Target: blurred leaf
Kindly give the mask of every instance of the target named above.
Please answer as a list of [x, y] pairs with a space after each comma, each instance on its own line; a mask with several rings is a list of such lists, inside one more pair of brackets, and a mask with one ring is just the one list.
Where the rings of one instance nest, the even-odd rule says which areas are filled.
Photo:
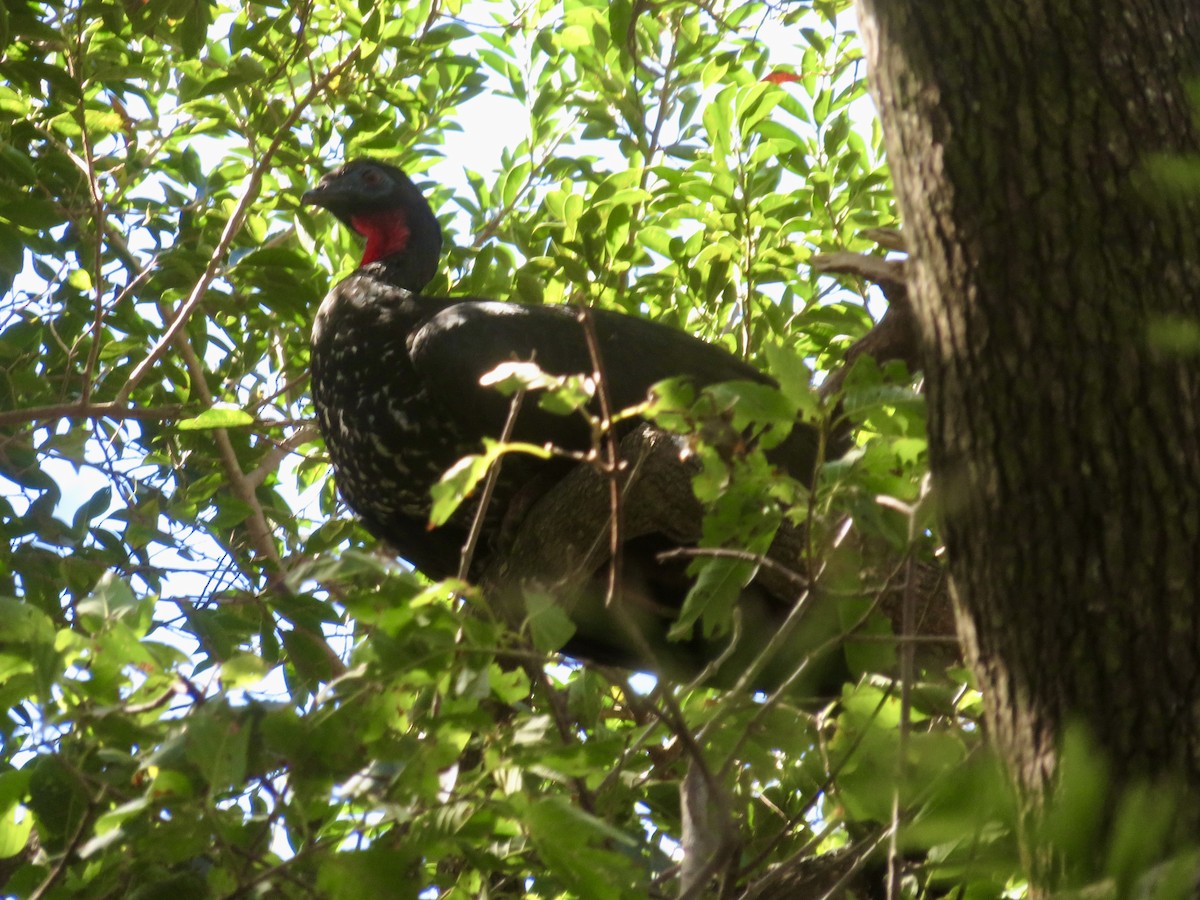
[[541, 651], [555, 651], [561, 648], [570, 638], [576, 630], [573, 623], [552, 595], [532, 591], [526, 593], [525, 600], [531, 636], [535, 647]]
[[194, 417], [179, 421], [176, 427], [181, 431], [208, 430], [220, 428], [229, 428], [253, 424], [254, 418], [250, 414], [239, 408], [226, 405], [216, 405]]
[[715, 558], [703, 560], [698, 569], [698, 576], [694, 585], [688, 594], [676, 623], [672, 626], [669, 635], [672, 640], [685, 640], [691, 637], [696, 621], [703, 621], [702, 632], [706, 638], [717, 636], [727, 631], [732, 610], [736, 604], [743, 588], [753, 575], [755, 568], [753, 563], [738, 559]]
[[634, 896], [629, 892], [634, 882], [634, 874], [625, 858], [604, 847], [611, 841], [618, 846], [630, 844], [630, 838], [583, 811], [560, 800], [551, 798], [533, 802], [526, 814], [526, 823], [532, 840], [551, 870], [579, 897], [599, 900]]

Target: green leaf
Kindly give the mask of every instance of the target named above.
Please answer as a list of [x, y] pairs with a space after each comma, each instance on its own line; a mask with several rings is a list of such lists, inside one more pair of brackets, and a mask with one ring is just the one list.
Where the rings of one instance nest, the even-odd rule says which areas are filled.
[[96, 491], [89, 500], [78, 509], [73, 519], [72, 530], [81, 540], [86, 532], [88, 524], [108, 511], [111, 503], [112, 493], [111, 487], [105, 486]]
[[548, 798], [532, 803], [524, 816], [530, 838], [551, 871], [565, 883], [575, 895], [586, 900], [611, 900], [634, 896], [630, 891], [636, 880], [627, 858], [604, 848], [611, 842], [619, 847], [632, 845], [631, 839], [624, 833], [559, 798]]
[[328, 645], [319, 637], [307, 630], [291, 629], [282, 631], [280, 635], [288, 655], [288, 659], [295, 667], [298, 673], [313, 682], [329, 682], [334, 675], [332, 652]]
[[56, 755], [43, 755], [33, 763], [29, 784], [30, 795], [29, 807], [35, 814], [42, 846], [50, 849], [63, 848], [68, 837], [78, 825], [89, 805], [87, 795], [66, 762]]
[[702, 633], [708, 639], [729, 631], [731, 613], [741, 594], [742, 590], [752, 577], [756, 567], [753, 563], [742, 560], [720, 557], [700, 561], [698, 578], [686, 598], [677, 620], [670, 629], [669, 636], [670, 640], [687, 640], [693, 636], [695, 624], [700, 620], [703, 624]]
[[416, 900], [420, 891], [420, 881], [416, 879], [416, 872], [408, 868], [414, 861], [414, 854], [420, 850], [419, 841], [413, 841], [406, 847], [394, 847], [379, 846], [357, 851], [326, 854], [320, 858], [317, 886], [322, 896], [335, 900], [360, 900], [367, 897], [389, 897], [398, 900]]
[[438, 527], [444, 524], [463, 502], [467, 499], [486, 476], [492, 464], [506, 453], [523, 453], [547, 460], [553, 454], [545, 447], [519, 442], [500, 443], [486, 438], [483, 443], [486, 451], [482, 454], [473, 454], [463, 458], [453, 465], [431, 489], [433, 502], [430, 518], [430, 527]]
[[238, 787], [245, 776], [251, 731], [247, 719], [233, 715], [228, 707], [216, 707], [202, 710], [189, 717], [185, 733], [187, 758], [196, 768], [213, 791], [222, 792]]
[[78, 611], [81, 616], [95, 617], [102, 621], [113, 621], [138, 614], [143, 609], [143, 601], [138, 598], [129, 584], [112, 573], [105, 573], [89, 596], [78, 604]]
[[237, 407], [226, 404], [218, 404], [194, 417], [179, 421], [176, 427], [181, 431], [209, 430], [221, 428], [230, 428], [254, 424], [254, 417], [247, 412]]
[[244, 653], [237, 653], [222, 663], [221, 670], [222, 681], [226, 687], [231, 689], [248, 687], [256, 684], [264, 678], [269, 670], [263, 660], [254, 654]]
[[432, 504], [430, 516], [430, 527], [438, 527], [446, 523], [458, 508], [485, 477], [495, 459], [494, 454], [473, 454], [463, 458], [453, 465], [431, 489]]
[[812, 373], [801, 356], [773, 343], [766, 343], [763, 348], [772, 374], [779, 383], [783, 395], [794, 406], [802, 420], [809, 422], [819, 421], [820, 413], [820, 404], [819, 397], [812, 384]]
[[553, 595], [529, 590], [525, 595], [525, 603], [530, 631], [534, 645], [539, 651], [546, 652], [555, 651], [563, 647], [576, 631], [574, 624]]
[[0, 859], [6, 859], [14, 856], [21, 852], [25, 847], [33, 827], [33, 815], [27, 810], [16, 805], [0, 814]]
[[530, 686], [529, 678], [523, 671], [517, 670], [504, 671], [494, 665], [488, 668], [489, 685], [493, 694], [503, 702], [509, 704], [515, 704], [524, 700], [529, 696]]
[[144, 812], [151, 805], [148, 797], [142, 796], [121, 805], [98, 817], [93, 828], [94, 834], [79, 850], [81, 858], [88, 858], [117, 842], [123, 837], [121, 827], [127, 820]]
[[14, 598], [0, 597], [0, 641], [7, 643], [53, 643], [55, 631], [52, 621], [31, 604]]
[[734, 93], [727, 87], [718, 93], [705, 109], [703, 115], [703, 122], [712, 150], [714, 161], [723, 161], [729, 154], [732, 142], [732, 102]]

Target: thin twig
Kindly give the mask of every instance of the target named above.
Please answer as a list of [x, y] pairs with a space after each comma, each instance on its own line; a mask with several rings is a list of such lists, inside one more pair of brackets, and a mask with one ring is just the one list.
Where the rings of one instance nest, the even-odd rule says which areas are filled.
[[125, 705], [124, 710], [125, 715], [132, 716], [150, 712], [168, 705], [173, 698], [182, 694], [188, 695], [194, 703], [202, 703], [204, 699], [203, 694], [187, 679], [180, 675], [169, 687], [158, 696], [142, 703]]
[[[665, 715], [660, 711], [660, 716], [679, 740], [689, 759], [689, 778], [693, 772], [698, 773], [705, 787], [710, 808], [714, 808], [718, 818], [719, 841], [708, 859], [698, 871], [688, 873], [692, 884], [683, 886], [685, 890], [679, 900], [689, 900], [703, 896], [705, 883], [730, 861], [733, 842], [733, 826], [728, 794], [719, 775], [714, 773], [705, 756], [700, 744], [703, 731], [693, 736], [687, 724], [681, 708], [670, 689], [663, 689], [661, 683], [655, 690], [665, 709]], [[681, 797], [682, 804], [687, 802]], [[685, 854], [689, 851], [685, 845]]]
[[76, 854], [90, 823], [90, 815], [94, 802], [89, 800], [89, 809], [82, 814], [79, 822], [70, 839], [46, 877], [29, 896], [29, 900], [42, 900], [50, 891], [63, 875], [72, 857]]
[[[98, 294], [94, 322], [89, 330], [92, 340], [92, 344], [83, 374], [83, 388], [81, 392], [81, 402], [90, 403], [100, 348], [100, 337], [105, 311]], [[109, 308], [115, 309], [148, 279], [157, 267], [158, 254], [155, 254], [128, 282], [113, 299]], [[70, 347], [70, 355], [73, 356], [76, 348], [85, 335], [79, 335]], [[111, 236], [111, 231], [107, 226], [102, 229], [105, 236]]]
[[[579, 746], [580, 741], [576, 730], [572, 725], [568, 706], [562, 693], [554, 686], [545, 670], [545, 659], [540, 657], [522, 659], [522, 667], [530, 679], [531, 685], [540, 687], [545, 695], [560, 738], [565, 747]], [[578, 776], [571, 776], [571, 780], [581, 807], [588, 813], [595, 814], [597, 794], [589, 789], [585, 778]]]
[[[529, 174], [513, 198], [493, 215], [478, 232], [472, 242], [471, 249], [478, 249], [498, 232], [503, 222], [517, 207], [534, 184], [534, 176], [544, 170], [548, 162], [554, 158], [558, 148], [572, 132], [569, 127], [564, 127], [560, 136], [549, 145], [539, 160], [532, 161]], [[574, 123], [574, 118], [569, 125]]]
[[[261, 504], [258, 499], [250, 479], [242, 470], [227, 429], [215, 428], [211, 432], [230, 486], [235, 496], [251, 510], [246, 522], [252, 546], [258, 555], [273, 564], [268, 572], [268, 583], [279, 579], [282, 573], [279, 567], [281, 561]], [[208, 387], [204, 367], [191, 344], [181, 336], [178, 349], [192, 382], [194, 392], [206, 408], [213, 406], [214, 398]]]
[[[648, 191], [652, 168], [660, 151], [661, 134], [671, 105], [674, 82], [672, 78], [677, 61], [680, 42], [677, 38], [671, 44], [670, 52], [661, 76], [661, 89], [658, 94], [656, 118], [648, 139], [642, 150], [643, 156], [639, 181], [639, 190]], [[639, 225], [644, 218], [644, 201], [640, 200], [634, 204], [630, 218], [630, 226], [625, 245], [627, 253], [635, 247], [639, 234]], [[623, 298], [628, 286], [630, 270], [626, 270], [617, 277], [617, 299]], [[631, 46], [630, 57], [637, 56]], [[641, 121], [645, 121], [645, 112], [643, 108]], [[631, 22], [631, 29], [636, 23], [636, 17]], [[634, 97], [640, 97], [640, 93], [635, 92]]]
[[[94, 370], [99, 358], [101, 330], [105, 313], [104, 303], [103, 272], [105, 223], [107, 219], [96, 173], [92, 142], [85, 110], [85, 99], [81, 96], [77, 109], [85, 162], [84, 173], [87, 181], [92, 208], [95, 243], [93, 250], [93, 267], [92, 278], [95, 295], [93, 323], [91, 327], [92, 341], [83, 374], [81, 402], [87, 404], [91, 398]], [[76, 48], [78, 57], [73, 60], [72, 75], [80, 84], [84, 80], [76, 68], [79, 59], [85, 56], [83, 28], [80, 24], [80, 33]]]
[[[752, 873], [770, 858], [779, 844], [799, 822], [805, 821], [817, 803], [834, 788], [838, 777], [856, 753], [859, 747], [871, 732], [869, 728], [863, 726], [853, 737], [839, 760], [827, 767], [825, 778], [819, 786], [811, 792], [810, 797], [802, 808], [786, 820], [784, 825], [774, 838], [770, 839], [757, 856], [742, 867], [741, 874]], [[843, 824], [831, 817], [825, 827], [792, 854], [793, 858], [803, 858], [816, 849], [830, 830]], [[892, 694], [892, 689], [890, 685], [882, 694], [874, 709], [865, 720], [868, 725], [875, 721]]]
[[[864, 612], [842, 632], [833, 636], [810, 651], [794, 670], [764, 702], [758, 706], [754, 715], [744, 727], [742, 735], [728, 754], [723, 770], [727, 769], [734, 764], [745, 742], [769, 711], [774, 708], [787, 693], [807, 668], [812, 659], [817, 658], [836, 647], [868, 621], [882, 601], [882, 591]], [[779, 630], [789, 633], [799, 619], [794, 608]], [[723, 708], [706, 724], [705, 729], [715, 728], [723, 716]], [[738, 693], [748, 691], [749, 684], [744, 675], [735, 688]], [[774, 637], [760, 658], [777, 649]], [[849, 529], [849, 519], [838, 541], [844, 538]], [[902, 565], [897, 567], [896, 574], [900, 571]], [[891, 582], [891, 577], [885, 585]]]
[[[898, 753], [897, 776], [893, 789], [892, 820], [887, 862], [887, 900], [899, 900], [901, 894], [902, 860], [900, 844], [900, 831], [903, 818], [901, 791], [907, 778], [908, 768], [907, 756], [911, 726], [911, 697], [914, 678], [914, 659], [915, 645], [905, 640], [900, 647], [901, 703], [897, 753]], [[913, 546], [918, 537], [917, 504], [908, 508], [908, 543], [905, 562], [905, 583], [902, 602], [900, 637], [909, 638], [915, 630], [916, 587], [916, 563]], [[923, 488], [929, 484], [927, 479]]]
[[[502, 454], [492, 465], [487, 474], [466, 540], [462, 549], [457, 577], [460, 582], [465, 582], [469, 575], [470, 568], [484, 524], [487, 511], [493, 496], [503, 462]], [[519, 411], [525, 396], [525, 388], [518, 388], [512, 398], [507, 416], [499, 438], [501, 444], [507, 443], [511, 438]]]
[[300, 385], [309, 380], [310, 375], [307, 369], [294, 378], [289, 380], [272, 392], [260, 398], [248, 407], [248, 410], [260, 411], [281, 396], [290, 401], [292, 399], [291, 392]]
[[843, 895], [842, 890], [858, 872], [884, 840], [889, 838], [892, 829], [888, 828], [881, 833], [866, 847], [859, 853], [854, 862], [831, 888], [831, 889], [822, 896], [821, 900], [832, 900]]
[[684, 688], [685, 693], [691, 692], [711, 683], [721, 669], [739, 651], [743, 633], [743, 617], [739, 608], [735, 605], [732, 611], [732, 619], [729, 638], [721, 652], [716, 656], [708, 660], [703, 669], [699, 672], [688, 682]]
[[808, 581], [803, 575], [765, 555], [735, 548], [726, 548], [683, 547], [658, 553], [656, 559], [663, 561], [679, 558], [711, 557], [718, 558], [731, 558], [751, 563], [758, 567], [772, 571], [786, 578], [801, 588], [807, 587]]
[[866, 634], [864, 635], [846, 635], [845, 642], [864, 643], [875, 643], [899, 646], [908, 645], [916, 646], [921, 645], [936, 645], [957, 646], [961, 643], [957, 637], [936, 635], [924, 635]]
[[601, 470], [608, 481], [611, 513], [610, 526], [610, 557], [605, 602], [606, 608], [612, 608], [614, 604], [620, 602], [620, 579], [622, 568], [622, 495], [620, 487], [620, 457], [617, 439], [613, 427], [613, 411], [607, 385], [606, 373], [590, 308], [580, 303], [576, 313], [582, 326], [593, 372], [600, 417], [598, 437], [601, 445], [602, 457]]

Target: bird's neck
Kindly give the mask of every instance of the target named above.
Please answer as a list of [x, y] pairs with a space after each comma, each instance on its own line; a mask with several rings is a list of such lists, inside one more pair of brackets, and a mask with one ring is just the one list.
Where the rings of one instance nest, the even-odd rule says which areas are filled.
[[419, 292], [436, 276], [441, 247], [440, 229], [434, 219], [431, 227], [419, 227], [425, 224], [419, 221], [414, 229], [403, 210], [386, 210], [352, 217], [351, 223], [355, 230], [367, 239], [360, 267], [372, 269], [387, 282], [415, 293]]
[[366, 238], [366, 244], [360, 265], [366, 265], [392, 255], [402, 253], [408, 249], [411, 235], [411, 231], [407, 218], [402, 210], [384, 210], [377, 212], [356, 215], [351, 218], [352, 227]]

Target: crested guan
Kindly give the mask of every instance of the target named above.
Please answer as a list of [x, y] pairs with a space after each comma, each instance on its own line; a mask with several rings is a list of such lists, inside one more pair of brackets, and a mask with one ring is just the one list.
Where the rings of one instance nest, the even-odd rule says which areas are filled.
[[[326, 209], [367, 240], [361, 266], [331, 289], [314, 318], [311, 359], [312, 397], [340, 492], [371, 533], [391, 544], [400, 555], [433, 579], [456, 574], [472, 511], [469, 502], [444, 527], [429, 528], [430, 488], [459, 459], [480, 449], [484, 436], [498, 438], [510, 409], [511, 399], [480, 385], [480, 378], [503, 362], [532, 360], [550, 374], [591, 374], [592, 364], [583, 327], [573, 310], [560, 306], [531, 306], [466, 297], [430, 297], [420, 293], [436, 273], [441, 245], [440, 226], [424, 197], [402, 170], [378, 161], [358, 158], [330, 172], [302, 200]], [[756, 369], [722, 349], [664, 325], [596, 308], [591, 315], [614, 410], [641, 403], [656, 382], [683, 375], [698, 387], [734, 380], [774, 383]], [[551, 483], [575, 463], [510, 453], [503, 463], [480, 544], [486, 550], [531, 485]], [[554, 415], [527, 401], [517, 415], [512, 440], [585, 452], [592, 444], [583, 417]], [[600, 621], [581, 622], [562, 652], [589, 660], [635, 666], [646, 664], [600, 613]], [[798, 424], [785, 442], [773, 451], [771, 460], [807, 483], [813, 476], [819, 442], [814, 431]], [[678, 577], [650, 578], [650, 590], [673, 595], [652, 597], [658, 646], [686, 590]], [[661, 565], [651, 560], [629, 560], [631, 570]], [[777, 615], [755, 627], [772, 628]], [[711, 655], [711, 646], [687, 652]]]

